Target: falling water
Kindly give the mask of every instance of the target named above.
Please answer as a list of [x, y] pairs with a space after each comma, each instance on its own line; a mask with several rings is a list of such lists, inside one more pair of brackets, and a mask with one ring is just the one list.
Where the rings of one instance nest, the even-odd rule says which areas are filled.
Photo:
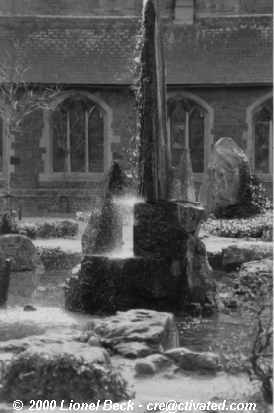
[[132, 195], [127, 196], [119, 197], [114, 198], [114, 202], [117, 206], [119, 208], [120, 214], [122, 218], [122, 237], [123, 241], [121, 247], [112, 251], [108, 256], [112, 258], [125, 258], [134, 256], [133, 243], [133, 238], [134, 216], [134, 206], [137, 202], [141, 202], [141, 199], [136, 197]]

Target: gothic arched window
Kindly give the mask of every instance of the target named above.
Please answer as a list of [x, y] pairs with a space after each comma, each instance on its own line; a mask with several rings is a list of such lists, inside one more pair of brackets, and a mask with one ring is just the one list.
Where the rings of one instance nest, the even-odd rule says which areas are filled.
[[273, 122], [273, 106], [272, 99], [269, 99], [260, 106], [258, 110], [256, 110], [253, 116], [254, 142], [254, 163], [255, 173], [267, 174], [271, 173], [272, 161], [272, 144]]
[[100, 173], [104, 171], [104, 116], [100, 107], [85, 96], [80, 95], [67, 98], [57, 106], [51, 117], [52, 127], [52, 164], [53, 172], [84, 173]]
[[195, 102], [189, 99], [181, 99], [170, 99], [168, 106], [170, 129], [172, 163], [175, 167], [179, 164], [182, 152], [187, 146], [189, 148], [192, 165], [193, 173], [203, 173], [205, 166], [205, 110]]

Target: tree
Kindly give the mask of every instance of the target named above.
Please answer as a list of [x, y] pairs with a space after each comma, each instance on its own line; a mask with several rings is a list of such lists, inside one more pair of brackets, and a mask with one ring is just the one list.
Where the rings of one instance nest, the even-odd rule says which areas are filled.
[[20, 51], [24, 49], [22, 42], [15, 40], [12, 44], [12, 51], [8, 52], [1, 58], [0, 69], [0, 114], [4, 123], [4, 133], [7, 144], [7, 152], [5, 168], [6, 184], [7, 210], [11, 210], [11, 180], [10, 165], [11, 161], [10, 156], [11, 148], [11, 144], [14, 140], [16, 135], [22, 130], [23, 121], [31, 114], [38, 110], [50, 109], [52, 102], [59, 92], [58, 87], [43, 87], [26, 82], [26, 75], [29, 70], [24, 60], [24, 56], [22, 57]]

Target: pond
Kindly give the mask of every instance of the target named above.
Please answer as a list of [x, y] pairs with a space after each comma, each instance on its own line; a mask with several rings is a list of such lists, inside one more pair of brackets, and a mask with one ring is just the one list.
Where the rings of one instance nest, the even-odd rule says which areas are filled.
[[[250, 328], [250, 320], [235, 312], [231, 314], [217, 314], [209, 318], [195, 318], [177, 317], [176, 321], [180, 335], [180, 345], [199, 351], [214, 351], [221, 354], [227, 370], [214, 377], [200, 376], [192, 374], [170, 378], [164, 377], [142, 380], [134, 379], [131, 373], [128, 373], [129, 379], [134, 381], [138, 400], [146, 401], [174, 399], [178, 400], [189, 399], [210, 399], [216, 395], [220, 398], [238, 399], [242, 393], [248, 397], [258, 390], [256, 383], [251, 383], [247, 375], [239, 369], [239, 360], [248, 353], [252, 335]], [[0, 343], [7, 340], [22, 338], [30, 340], [37, 335], [45, 334], [50, 335], [61, 331], [65, 334], [71, 335], [81, 329], [90, 317], [85, 315], [66, 312], [63, 308], [64, 302], [63, 285], [69, 271], [48, 272], [42, 278], [30, 301], [24, 295], [24, 284], [20, 285], [21, 292], [17, 289], [15, 294], [10, 293], [7, 309], [0, 310]], [[23, 305], [30, 304], [36, 307], [36, 311], [23, 311]], [[0, 411], [8, 412], [12, 410], [7, 405], [1, 404]], [[6, 353], [0, 353], [0, 361], [10, 356]], [[231, 365], [236, 368], [232, 375], [229, 370]], [[121, 368], [121, 359], [117, 362]], [[127, 370], [125, 365], [125, 375]], [[260, 413], [264, 413], [263, 409]]]

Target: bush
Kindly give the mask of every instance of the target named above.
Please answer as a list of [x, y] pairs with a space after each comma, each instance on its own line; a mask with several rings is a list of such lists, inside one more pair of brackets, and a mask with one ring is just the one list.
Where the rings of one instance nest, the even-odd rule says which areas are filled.
[[271, 213], [266, 213], [266, 214], [248, 218], [236, 219], [219, 219], [209, 218], [206, 222], [202, 224], [202, 229], [214, 235], [225, 237], [240, 238], [250, 237], [255, 238], [264, 238], [264, 236], [267, 232], [271, 233], [272, 229], [272, 217]]
[[117, 370], [113, 367], [103, 351], [96, 357], [89, 356], [87, 349], [81, 350], [81, 346], [77, 346], [74, 352], [67, 347], [61, 344], [57, 344], [49, 346], [43, 344], [43, 351], [35, 346], [20, 353], [13, 358], [8, 368], [3, 380], [3, 400], [10, 401], [19, 399], [28, 404], [32, 399], [51, 400], [56, 400], [59, 404], [63, 399], [67, 406], [71, 400], [81, 403], [109, 399], [116, 402], [129, 399], [135, 397], [127, 383]]
[[216, 218], [236, 218], [247, 217], [266, 212], [266, 210], [271, 208], [272, 206], [271, 200], [269, 198], [266, 190], [263, 185], [258, 178], [254, 175], [250, 175], [243, 167], [240, 171], [241, 176], [240, 180], [241, 184], [239, 190], [239, 203], [237, 204], [224, 207], [220, 207], [216, 209], [215, 214]]
[[32, 239], [37, 238], [68, 238], [76, 236], [79, 230], [79, 226], [77, 222], [72, 220], [59, 220], [57, 221], [49, 221], [34, 223], [20, 223], [18, 226], [20, 233], [25, 235]]
[[52, 248], [38, 247], [38, 252], [42, 262], [46, 270], [56, 270], [71, 269], [78, 264], [81, 260], [81, 254], [76, 252], [66, 252], [62, 250], [58, 247], [56, 248]]

